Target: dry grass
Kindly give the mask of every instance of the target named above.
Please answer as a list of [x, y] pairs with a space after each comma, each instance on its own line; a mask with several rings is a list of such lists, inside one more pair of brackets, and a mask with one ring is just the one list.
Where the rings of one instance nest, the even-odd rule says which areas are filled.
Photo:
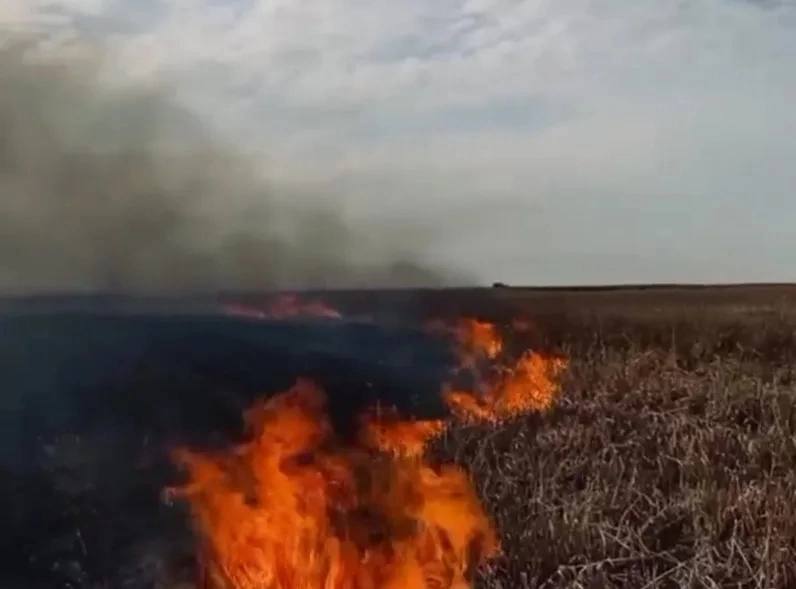
[[796, 585], [796, 386], [791, 368], [793, 326], [779, 317], [707, 317], [681, 313], [663, 320], [653, 317], [600, 317], [590, 321], [560, 321], [557, 345], [568, 349], [572, 360], [557, 407], [544, 415], [526, 417], [496, 428], [472, 427], [453, 430], [435, 446], [434, 454], [463, 464], [472, 474], [480, 494], [499, 527], [505, 555], [480, 576], [478, 588], [625, 587], [788, 587]]

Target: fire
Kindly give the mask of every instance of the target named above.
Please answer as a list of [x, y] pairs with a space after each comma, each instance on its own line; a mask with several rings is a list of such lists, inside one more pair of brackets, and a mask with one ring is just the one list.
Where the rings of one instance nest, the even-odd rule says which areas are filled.
[[473, 367], [480, 357], [492, 360], [500, 355], [504, 347], [503, 340], [499, 333], [496, 324], [471, 318], [464, 318], [452, 325], [439, 321], [432, 322], [427, 326], [432, 333], [440, 333], [452, 336], [458, 344], [459, 359], [461, 367]]
[[558, 389], [556, 378], [567, 364], [563, 359], [546, 357], [526, 352], [514, 366], [500, 370], [497, 377], [487, 384], [483, 393], [450, 389], [444, 393], [445, 400], [450, 409], [458, 418], [469, 421], [480, 420], [495, 422], [532, 411], [538, 411], [546, 409], [552, 404]]
[[191, 482], [176, 492], [189, 499], [204, 542], [210, 588], [217, 589], [287, 589], [466, 588], [477, 565], [498, 551], [496, 535], [463, 470], [448, 465], [435, 469], [418, 459], [382, 454], [362, 445], [344, 447], [335, 439], [326, 413], [324, 392], [308, 381], [299, 381], [293, 388], [255, 406], [246, 416], [252, 438], [230, 452], [213, 456], [181, 450], [176, 458], [188, 467]]
[[361, 420], [360, 441], [365, 445], [396, 456], [417, 457], [423, 454], [428, 440], [441, 433], [445, 429], [447, 424], [442, 420], [407, 420], [400, 417], [396, 410], [391, 409], [386, 411], [369, 412], [365, 414]]
[[[335, 435], [326, 410], [326, 395], [316, 384], [300, 379], [293, 388], [256, 404], [247, 412], [248, 440], [229, 451], [212, 454], [181, 450], [174, 457], [188, 469], [189, 482], [173, 492], [189, 501], [203, 546], [201, 559], [207, 574], [204, 589], [464, 589], [471, 587], [475, 568], [500, 553], [496, 531], [483, 509], [465, 471], [453, 465], [431, 466], [424, 457], [427, 442], [449, 427], [451, 420], [405, 420], [393, 409], [374, 409], [361, 416], [357, 441], [345, 444]], [[450, 329], [459, 345], [460, 370], [473, 374], [477, 385], [472, 392], [447, 386], [443, 394], [455, 420], [495, 422], [527, 411], [544, 409], [551, 404], [557, 390], [555, 379], [564, 366], [564, 361], [525, 351], [515, 363], [506, 359], [506, 348], [495, 324], [465, 319]]]
[[503, 342], [495, 324], [483, 321], [472, 319], [462, 319], [457, 326], [457, 335], [461, 348], [464, 360], [470, 359], [480, 354], [484, 355], [490, 359], [494, 359], [500, 354], [503, 349]]
[[305, 300], [294, 294], [283, 294], [263, 307], [238, 304], [234, 303], [224, 305], [223, 310], [226, 314], [250, 318], [278, 320], [293, 319], [310, 317], [332, 319], [339, 319], [343, 316], [340, 312], [321, 300]]
[[[454, 416], [461, 420], [498, 422], [527, 412], [547, 409], [552, 403], [558, 391], [557, 378], [566, 366], [565, 359], [539, 354], [526, 349], [516, 361], [506, 357], [506, 345], [496, 325], [488, 322], [471, 319], [463, 319], [447, 331], [453, 334], [458, 344], [459, 365], [455, 373], [468, 373], [475, 384], [473, 390], [466, 390], [448, 385], [442, 396]], [[510, 323], [514, 332], [527, 333], [533, 328], [528, 320], [516, 319]]]

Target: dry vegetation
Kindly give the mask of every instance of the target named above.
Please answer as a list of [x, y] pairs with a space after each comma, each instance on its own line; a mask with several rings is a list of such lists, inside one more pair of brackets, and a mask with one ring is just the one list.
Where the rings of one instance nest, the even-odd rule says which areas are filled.
[[795, 324], [786, 307], [763, 306], [753, 302], [697, 309], [692, 305], [643, 306], [541, 317], [537, 344], [564, 348], [572, 358], [560, 401], [548, 414], [523, 418], [496, 428], [480, 427], [456, 429], [439, 442], [432, 452], [468, 467], [501, 533], [505, 556], [480, 575], [478, 588], [601, 587], [788, 587], [796, 585], [796, 403], [796, 386], [792, 369]]

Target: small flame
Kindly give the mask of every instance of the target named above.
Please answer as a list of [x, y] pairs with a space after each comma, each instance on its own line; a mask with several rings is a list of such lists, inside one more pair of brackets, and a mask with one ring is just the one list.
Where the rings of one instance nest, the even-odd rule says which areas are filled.
[[[362, 415], [356, 443], [345, 445], [335, 435], [326, 411], [325, 392], [308, 380], [298, 380], [293, 388], [256, 404], [245, 414], [250, 436], [248, 441], [226, 452], [216, 454], [179, 450], [174, 458], [188, 468], [189, 482], [171, 493], [188, 499], [203, 543], [202, 558], [207, 589], [464, 589], [471, 587], [475, 569], [500, 551], [495, 529], [482, 508], [466, 472], [450, 464], [432, 468], [423, 458], [428, 441], [449, 427], [451, 420], [405, 420], [393, 409], [374, 409]], [[479, 384], [475, 391], [457, 390], [449, 386], [443, 394], [455, 420], [496, 422], [524, 412], [549, 408], [557, 391], [556, 378], [565, 365], [564, 360], [526, 352], [514, 363], [505, 358], [506, 348], [495, 324], [469, 319], [444, 329], [458, 341], [461, 370], [474, 373]]]
[[393, 409], [367, 412], [361, 419], [360, 440], [365, 446], [396, 456], [418, 457], [423, 454], [428, 440], [440, 434], [445, 429], [447, 424], [442, 420], [405, 420]]
[[428, 324], [429, 332], [452, 336], [458, 344], [458, 351], [460, 367], [473, 367], [480, 357], [490, 360], [496, 359], [503, 351], [504, 345], [496, 324], [471, 318], [464, 318], [451, 325], [441, 321], [433, 321]]
[[224, 313], [229, 315], [257, 319], [284, 320], [302, 318], [315, 318], [338, 319], [343, 318], [341, 313], [321, 300], [305, 300], [294, 294], [286, 294], [280, 296], [263, 307], [235, 303], [225, 304], [222, 308]]
[[462, 354], [465, 359], [477, 356], [481, 354], [485, 356], [489, 359], [494, 359], [503, 351], [503, 341], [495, 324], [474, 319], [462, 319], [457, 326], [457, 335], [461, 348]]
[[[454, 332], [459, 346], [460, 365], [456, 372], [468, 371], [477, 383], [475, 391], [457, 389], [449, 386], [443, 394], [444, 399], [454, 415], [461, 420], [498, 422], [527, 412], [544, 410], [550, 407], [558, 391], [557, 378], [567, 365], [564, 359], [540, 354], [527, 350], [515, 362], [503, 357], [506, 346], [495, 324], [471, 319], [460, 320]], [[529, 332], [533, 326], [528, 320], [516, 319], [511, 324], [514, 331], [521, 333]]]
[[556, 379], [566, 366], [566, 362], [559, 358], [549, 358], [536, 354], [526, 352], [513, 367], [504, 369], [494, 381], [486, 387], [486, 391], [481, 394], [471, 391], [449, 390], [444, 393], [445, 401], [453, 413], [462, 420], [471, 421], [481, 420], [495, 422], [533, 411], [540, 411], [550, 407], [558, 390]]

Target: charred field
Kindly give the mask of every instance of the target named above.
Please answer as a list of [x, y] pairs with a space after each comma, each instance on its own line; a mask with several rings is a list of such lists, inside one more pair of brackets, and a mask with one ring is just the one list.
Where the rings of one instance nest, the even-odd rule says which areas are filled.
[[[724, 287], [646, 287], [618, 289], [493, 289], [323, 293], [323, 300], [343, 313], [344, 321], [278, 321], [218, 315], [218, 299], [142, 301], [113, 298], [15, 300], [0, 305], [0, 369], [3, 373], [0, 484], [6, 530], [0, 550], [0, 586], [12, 588], [195, 588], [194, 541], [184, 507], [163, 502], [160, 492], [178, 476], [166, 453], [176, 443], [219, 448], [240, 436], [242, 410], [263, 393], [285, 389], [299, 374], [315, 378], [328, 389], [332, 417], [344, 432], [355, 409], [377, 400], [418, 416], [437, 414], [435, 392], [450, 361], [450, 350], [423, 334], [424, 321], [449, 317], [475, 317], [504, 325], [519, 319], [529, 326], [507, 344], [563, 354], [570, 360], [552, 408], [492, 425], [462, 425], [451, 428], [428, 447], [431, 458], [458, 463], [467, 471], [499, 535], [503, 554], [477, 573], [476, 588], [583, 587], [789, 587], [796, 584], [796, 417], [793, 363], [796, 352], [796, 286], [772, 285]], [[230, 295], [241, 304], [256, 305], [263, 295]]]

